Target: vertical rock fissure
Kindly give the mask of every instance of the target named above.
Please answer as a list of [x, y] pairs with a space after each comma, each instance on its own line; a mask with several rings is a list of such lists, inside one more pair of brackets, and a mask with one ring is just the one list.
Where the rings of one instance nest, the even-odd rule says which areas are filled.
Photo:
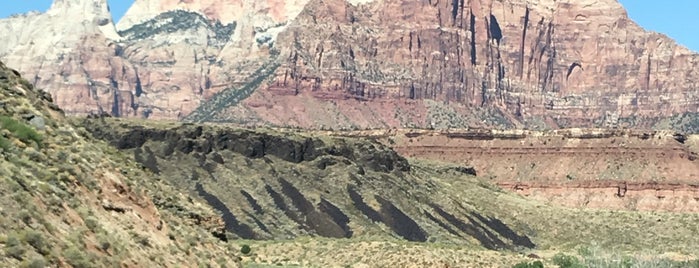
[[475, 17], [472, 10], [471, 9], [469, 13], [470, 15], [470, 19], [469, 30], [471, 34], [470, 44], [471, 52], [471, 64], [475, 66], [477, 61], [476, 56], [476, 44], [475, 21]]
[[490, 18], [488, 22], [490, 37], [493, 39], [495, 39], [499, 47], [502, 37], [503, 37], [502, 33], [502, 29], [501, 29], [497, 19], [493, 14], [490, 14]]
[[553, 75], [554, 77], [553, 69], [553, 65], [555, 61], [556, 54], [556, 50], [553, 44], [552, 38], [553, 40], [554, 29], [553, 22], [549, 22], [548, 28], [546, 36], [546, 44], [545, 48], [549, 51], [546, 64], [546, 69], [544, 74], [542, 88], [545, 92], [546, 87], [553, 91], [557, 90], [553, 87]]
[[651, 54], [649, 54], [648, 57], [646, 71], [645, 84], [646, 90], [650, 90], [650, 85], [651, 67]]
[[523, 76], [524, 60], [524, 51], [526, 39], [527, 31], [529, 20], [529, 12], [530, 12], [528, 7], [525, 8], [525, 13], [523, 27], [522, 38], [520, 46], [520, 61], [519, 72], [520, 80]]
[[452, 0], [452, 23], [454, 27], [456, 24], [456, 19], [458, 15], [459, 4], [459, 0]]
[[113, 94], [113, 103], [111, 109], [111, 115], [114, 117], [119, 117], [120, 115], [120, 95], [118, 90], [116, 89], [114, 89]]
[[143, 90], [140, 78], [137, 70], [135, 70], [135, 93], [136, 97], [141, 97]]

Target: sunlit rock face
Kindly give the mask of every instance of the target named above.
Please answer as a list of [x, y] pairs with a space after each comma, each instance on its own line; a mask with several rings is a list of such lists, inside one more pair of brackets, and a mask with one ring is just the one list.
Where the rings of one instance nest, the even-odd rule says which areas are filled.
[[628, 18], [622, 6], [614, 0], [592, 1], [498, 1], [486, 0], [422, 1], [391, 0], [377, 1], [313, 0], [289, 1], [207, 0], [201, 1], [137, 0], [115, 27], [112, 22], [105, 1], [57, 1], [46, 14], [31, 14], [0, 20], [0, 27], [9, 33], [0, 46], [0, 57], [53, 94], [59, 106], [74, 114], [104, 111], [119, 116], [218, 121], [310, 127], [511, 127], [552, 128], [576, 126], [635, 127], [671, 127], [694, 131], [699, 97], [696, 92], [698, 55], [663, 35], [645, 31]]

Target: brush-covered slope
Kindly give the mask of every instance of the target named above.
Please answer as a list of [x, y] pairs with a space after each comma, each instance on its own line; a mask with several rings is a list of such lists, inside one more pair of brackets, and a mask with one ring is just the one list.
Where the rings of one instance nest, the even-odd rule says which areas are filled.
[[164, 181], [159, 181], [151, 172], [142, 170], [135, 162], [116, 150], [93, 138], [84, 129], [71, 126], [46, 92], [34, 88], [15, 71], [0, 63], [0, 189], [0, 263], [8, 267], [162, 267], [172, 266], [221, 265], [232, 267], [237, 265], [237, 245], [226, 245], [224, 225], [220, 217], [207, 206], [191, 200]]
[[[697, 228], [698, 214], [607, 210], [570, 209], [529, 200], [499, 189], [486, 180], [475, 177], [471, 168], [416, 161], [411, 163], [386, 146], [368, 139], [330, 137], [286, 130], [257, 129], [253, 130], [224, 125], [204, 125], [173, 123], [148, 123], [109, 118], [96, 118], [81, 122], [90, 132], [133, 157], [145, 168], [187, 191], [198, 199], [204, 200], [221, 212], [232, 237], [268, 242], [252, 242], [259, 251], [249, 262], [303, 263], [309, 265], [341, 265], [361, 261], [384, 266], [432, 266], [437, 265], [464, 266], [500, 263], [494, 256], [502, 253], [507, 264], [519, 259], [513, 252], [545, 252], [574, 249], [594, 245], [608, 251], [653, 255], [665, 253], [692, 255], [692, 245], [699, 242], [691, 233]], [[407, 257], [408, 252], [421, 252], [428, 256], [423, 263]], [[370, 256], [363, 250], [385, 252]], [[482, 252], [484, 258], [478, 258], [474, 252]]]

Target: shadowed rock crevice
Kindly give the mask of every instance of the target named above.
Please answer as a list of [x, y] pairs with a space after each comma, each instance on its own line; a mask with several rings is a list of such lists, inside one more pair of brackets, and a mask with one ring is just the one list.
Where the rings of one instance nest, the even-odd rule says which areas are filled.
[[271, 234], [271, 232], [265, 224], [256, 217], [252, 213], [245, 211], [245, 213], [258, 227], [259, 228], [266, 233]]
[[246, 199], [257, 215], [258, 214], [262, 214], [264, 213], [262, 208], [254, 197], [252, 197], [249, 193], [244, 190], [240, 190], [240, 192]]
[[409, 241], [423, 242], [427, 240], [427, 235], [423, 229], [411, 218], [389, 201], [384, 199], [379, 196], [375, 196], [376, 200], [381, 204], [381, 214], [383, 222], [389, 226], [397, 234]]
[[529, 248], [533, 248], [536, 246], [527, 236], [523, 235], [519, 235], [513, 230], [506, 225], [498, 219], [494, 218], [487, 218], [477, 213], [473, 212], [471, 214], [490, 228], [499, 234], [503, 237], [513, 242], [513, 244], [517, 246], [521, 246]]
[[427, 218], [436, 223], [442, 228], [446, 230], [453, 235], [457, 236], [458, 237], [462, 237], [462, 235], [460, 234], [450, 226], [442, 221], [431, 214], [429, 212], [425, 211], [424, 213]]
[[347, 190], [354, 206], [370, 219], [374, 222], [381, 222], [387, 225], [394, 232], [398, 235], [409, 241], [426, 241], [427, 235], [417, 223], [390, 202], [378, 196], [374, 196], [381, 205], [380, 211], [375, 210], [365, 203], [360, 193], [352, 186], [348, 186]]
[[524, 63], [525, 45], [527, 33], [527, 31], [530, 19], [529, 17], [530, 15], [530, 11], [529, 7], [525, 7], [525, 12], [523, 26], [522, 37], [520, 45], [520, 50], [519, 69], [518, 74], [521, 80], [522, 76], [523, 78], [524, 70]]
[[456, 19], [458, 15], [459, 7], [459, 0], [452, 0], [452, 9], [451, 13], [452, 19], [452, 24], [455, 25], [456, 25]]
[[371, 221], [376, 222], [381, 222], [381, 215], [375, 210], [365, 203], [362, 197], [353, 186], [348, 186], [347, 189], [350, 198], [355, 208], [357, 209], [370, 219]]
[[230, 210], [219, 198], [214, 195], [209, 193], [205, 190], [201, 184], [197, 183], [196, 188], [197, 193], [212, 207], [222, 213], [222, 217], [225, 223], [226, 229], [234, 233], [240, 237], [246, 239], [258, 239], [257, 235], [254, 232], [248, 225], [242, 224], [238, 221], [236, 217]]
[[452, 214], [445, 211], [440, 207], [434, 204], [433, 203], [432, 207], [436, 213], [449, 222], [449, 223], [463, 232], [479, 241], [485, 248], [490, 249], [503, 249], [508, 247], [501, 241], [499, 239], [495, 240], [485, 234], [480, 230], [474, 226], [466, 223]]
[[[512, 249], [516, 246], [521, 246], [534, 249], [535, 245], [527, 236], [519, 235], [513, 230], [499, 220], [492, 218], [487, 218], [475, 212], [471, 212], [466, 216], [468, 223], [452, 214], [446, 211], [436, 204], [431, 204], [432, 209], [449, 223], [463, 232], [473, 237], [481, 243], [485, 247], [489, 249]], [[509, 243], [504, 241], [503, 238], [510, 241]]]
[[353, 233], [348, 224], [350, 222], [350, 218], [345, 214], [337, 207], [330, 202], [322, 198], [319, 204], [318, 203], [318, 208], [321, 212], [326, 214], [330, 216], [337, 225], [342, 228], [347, 238], [351, 237]]
[[335, 237], [339, 238], [344, 237], [351, 237], [351, 232], [346, 225], [347, 221], [342, 224], [345, 226], [338, 225], [330, 215], [317, 211], [311, 202], [307, 200], [299, 190], [286, 180], [280, 178], [279, 181], [282, 187], [282, 192], [290, 199], [294, 205], [301, 213], [305, 219], [305, 225], [314, 230], [318, 235], [326, 237]]
[[497, 18], [492, 14], [490, 14], [489, 26], [489, 30], [490, 36], [492, 39], [496, 40], [497, 44], [500, 45], [501, 40], [503, 36], [502, 31], [498, 22]]
[[300, 219], [299, 215], [293, 211], [291, 211], [284, 200], [284, 198], [269, 185], [266, 185], [265, 188], [266, 191], [273, 200], [274, 203], [277, 208], [278, 209], [284, 212], [285, 215], [298, 224], [299, 224], [306, 229], [303, 225], [303, 223]]
[[469, 30], [471, 34], [470, 39], [470, 56], [471, 64], [475, 66], [477, 63], [476, 38], [475, 23], [476, 25], [475, 19], [476, 19], [474, 14], [472, 10], [470, 10]]
[[573, 71], [576, 67], [579, 67], [582, 71], [583, 69], [582, 65], [578, 62], [573, 62], [569, 67], [567, 72], [566, 75], [566, 80], [568, 80]]

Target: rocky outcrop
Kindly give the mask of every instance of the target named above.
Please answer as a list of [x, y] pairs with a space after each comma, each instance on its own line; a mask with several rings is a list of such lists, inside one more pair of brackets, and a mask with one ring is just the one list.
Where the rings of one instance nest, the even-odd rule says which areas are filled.
[[[137, 0], [114, 30], [103, 0], [61, 0], [46, 14], [32, 14], [0, 21], [7, 32], [35, 32], [4, 37], [10, 41], [0, 46], [0, 58], [18, 64], [22, 72], [53, 94], [59, 105], [74, 114], [103, 110], [113, 115], [314, 127], [352, 128], [410, 126], [446, 128], [467, 126], [551, 128], [576, 126], [677, 128], [690, 131], [699, 130], [697, 96], [694, 92], [699, 75], [696, 68], [699, 56], [660, 34], [647, 32], [630, 20], [621, 5], [614, 0], [592, 1], [499, 1], [485, 0], [463, 1], [347, 1], [343, 0], [253, 1], [195, 1]], [[66, 18], [77, 11], [89, 13], [81, 23]]]
[[[183, 189], [195, 191], [199, 197], [221, 212], [228, 230], [238, 237], [249, 239], [274, 239], [304, 235], [338, 238], [364, 237], [369, 234], [393, 235], [409, 241], [425, 242], [429, 237], [478, 244], [489, 249], [512, 249], [518, 246], [532, 248], [537, 246], [525, 235], [491, 215], [464, 207], [453, 207], [438, 198], [439, 188], [421, 187], [419, 171], [413, 170], [407, 160], [388, 148], [374, 141], [355, 139], [309, 136], [297, 133], [283, 133], [266, 129], [251, 130], [187, 124], [158, 128], [137, 126], [107, 118], [85, 120], [82, 125], [96, 137], [108, 141], [118, 149], [133, 153], [136, 160], [145, 168], [161, 174], [162, 178], [177, 184]], [[443, 176], [470, 176], [468, 169], [446, 168], [438, 172]], [[424, 166], [416, 169], [424, 173]]]

